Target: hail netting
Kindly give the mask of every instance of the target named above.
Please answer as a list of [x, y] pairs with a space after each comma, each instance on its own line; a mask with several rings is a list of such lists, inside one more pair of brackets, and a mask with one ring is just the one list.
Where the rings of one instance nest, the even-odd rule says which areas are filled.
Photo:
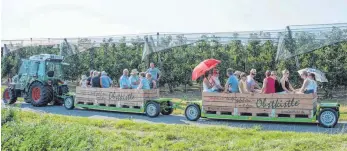
[[278, 48], [276, 56], [276, 60], [282, 60], [286, 59], [306, 53], [308, 53], [324, 47], [336, 44], [347, 40], [347, 23], [343, 23], [339, 24], [313, 25], [291, 26], [287, 26], [284, 31], [281, 35], [279, 39]]

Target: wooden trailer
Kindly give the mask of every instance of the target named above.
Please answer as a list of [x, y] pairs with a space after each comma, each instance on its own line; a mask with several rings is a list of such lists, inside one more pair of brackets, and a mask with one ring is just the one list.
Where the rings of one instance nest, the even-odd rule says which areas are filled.
[[317, 122], [317, 119], [322, 126], [327, 127], [332, 127], [336, 125], [339, 115], [339, 104], [335, 103], [324, 103], [318, 104], [316, 98], [311, 94], [252, 94], [230, 93], [220, 93], [202, 92], [202, 103], [192, 103], [188, 105], [185, 111], [186, 118], [193, 121], [197, 120], [201, 117], [205, 118], [222, 119], [245, 120], [270, 121], [291, 122]]
[[144, 113], [151, 117], [156, 117], [161, 113], [164, 115], [170, 115], [173, 111], [173, 105], [170, 99], [159, 99], [159, 89], [144, 90], [132, 89], [106, 88], [87, 88], [77, 87], [75, 97], [74, 99], [65, 100], [64, 105], [67, 109], [73, 109], [75, 106], [88, 109], [94, 109], [116, 111], [125, 112], [140, 113]]

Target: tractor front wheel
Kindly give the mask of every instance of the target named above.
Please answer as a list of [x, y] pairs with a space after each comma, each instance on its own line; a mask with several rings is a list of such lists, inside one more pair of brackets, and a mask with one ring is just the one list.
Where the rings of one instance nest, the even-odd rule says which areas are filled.
[[30, 87], [29, 93], [29, 97], [31, 100], [31, 104], [38, 107], [45, 106], [53, 99], [53, 92], [52, 87], [46, 86], [45, 86], [40, 82], [34, 82]]
[[12, 104], [16, 102], [17, 101], [17, 97], [15, 93], [15, 90], [10, 88], [6, 88], [4, 92], [3, 93], [3, 102], [6, 104]]

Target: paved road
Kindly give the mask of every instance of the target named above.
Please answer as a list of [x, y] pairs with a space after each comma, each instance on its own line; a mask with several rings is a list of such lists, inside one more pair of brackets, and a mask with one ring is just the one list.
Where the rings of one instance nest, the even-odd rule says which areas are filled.
[[20, 105], [24, 110], [28, 110], [55, 114], [75, 116], [104, 119], [131, 119], [136, 121], [145, 122], [155, 123], [174, 124], [197, 125], [201, 126], [212, 125], [223, 125], [231, 127], [246, 128], [251, 128], [256, 126], [260, 126], [264, 130], [287, 131], [305, 132], [324, 133], [336, 134], [341, 133], [347, 133], [347, 122], [339, 122], [335, 128], [324, 128], [317, 125], [319, 124], [309, 123], [289, 123], [267, 122], [239, 121], [223, 120], [201, 119], [199, 121], [195, 122], [188, 121], [184, 116], [180, 115], [171, 115], [165, 116], [161, 115], [156, 118], [150, 118], [146, 116], [141, 114], [123, 113], [106, 111], [102, 111], [81, 109], [67, 110], [62, 106], [54, 106], [38, 107], [34, 107], [29, 104], [24, 103]]

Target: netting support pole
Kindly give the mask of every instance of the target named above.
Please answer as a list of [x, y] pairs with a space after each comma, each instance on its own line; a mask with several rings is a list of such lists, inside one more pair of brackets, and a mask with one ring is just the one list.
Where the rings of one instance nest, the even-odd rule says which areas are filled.
[[296, 46], [292, 37], [292, 33], [290, 28], [291, 27], [287, 26], [288, 34], [288, 36], [291, 42], [291, 47], [288, 49], [290, 49], [290, 53], [294, 53], [295, 54], [295, 58], [296, 66], [297, 70], [299, 70], [300, 66], [299, 62], [298, 57], [294, 52], [295, 52]]
[[[162, 66], [162, 64], [160, 54], [161, 53], [157, 52], [157, 60], [159, 64], [160, 69]], [[159, 32], [157, 32], [157, 48], [159, 48]]]

